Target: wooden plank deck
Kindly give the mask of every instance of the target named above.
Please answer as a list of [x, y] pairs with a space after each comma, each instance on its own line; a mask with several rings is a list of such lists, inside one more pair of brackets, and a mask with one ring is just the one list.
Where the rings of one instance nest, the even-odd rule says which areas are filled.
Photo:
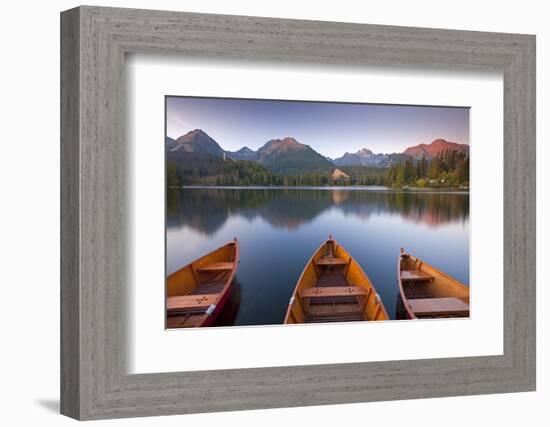
[[362, 307], [359, 302], [355, 301], [356, 302], [340, 303], [331, 303], [319, 304], [311, 305], [307, 307], [306, 315], [313, 316], [328, 316], [351, 315], [356, 315], [358, 314], [362, 316]]
[[433, 285], [432, 281], [413, 281], [411, 282], [403, 282], [403, 289], [407, 299], [415, 299], [430, 298], [434, 297], [433, 292], [434, 292]]
[[204, 311], [200, 312], [194, 313], [179, 313], [175, 315], [171, 315], [167, 317], [167, 328], [181, 328], [194, 327], [204, 314]]
[[216, 294], [220, 293], [223, 289], [225, 285], [226, 281], [220, 280], [222, 281], [213, 281], [200, 284], [194, 288], [189, 295], [197, 295], [212, 294]]
[[315, 287], [326, 287], [345, 286], [349, 286], [347, 280], [342, 276], [338, 274], [333, 275], [323, 274], [319, 277]]
[[306, 314], [305, 319], [305, 323], [324, 323], [343, 322], [362, 321], [366, 320], [364, 316], [360, 311], [356, 313], [330, 314], [326, 315], [320, 314]]

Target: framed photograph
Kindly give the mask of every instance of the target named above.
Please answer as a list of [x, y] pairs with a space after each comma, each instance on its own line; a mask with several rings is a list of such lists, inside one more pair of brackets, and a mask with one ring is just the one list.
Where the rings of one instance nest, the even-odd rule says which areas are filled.
[[222, 411], [535, 390], [535, 36], [79, 6], [61, 14], [61, 123], [62, 197], [61, 412], [78, 420]]
[[[469, 317], [469, 108], [401, 105], [166, 96], [167, 279], [166, 318], [168, 329], [213, 326], [354, 322], [374, 320]], [[448, 266], [445, 273], [412, 254], [398, 252], [399, 245], [422, 252], [437, 264]], [[288, 134], [299, 134], [301, 142]], [[431, 142], [411, 145], [425, 139]], [[397, 281], [395, 266], [398, 257]]]

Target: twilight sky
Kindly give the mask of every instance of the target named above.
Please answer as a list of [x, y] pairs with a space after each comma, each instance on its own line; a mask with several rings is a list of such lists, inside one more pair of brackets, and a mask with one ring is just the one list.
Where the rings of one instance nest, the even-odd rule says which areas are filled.
[[400, 106], [373, 104], [358, 104], [323, 102], [277, 101], [178, 97], [166, 97], [166, 135], [175, 139], [192, 130], [199, 128], [216, 140], [224, 150], [235, 151], [245, 146], [255, 150], [271, 139], [293, 137], [301, 143], [309, 145], [319, 153], [334, 158], [342, 156], [346, 152], [354, 152], [365, 147], [376, 153], [387, 153], [400, 152], [410, 146], [431, 142], [439, 137], [453, 142], [469, 144], [469, 108], [408, 106]]

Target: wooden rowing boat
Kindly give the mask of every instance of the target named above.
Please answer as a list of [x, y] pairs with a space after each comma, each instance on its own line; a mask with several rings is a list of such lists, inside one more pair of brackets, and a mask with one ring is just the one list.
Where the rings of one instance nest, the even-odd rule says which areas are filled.
[[196, 260], [168, 276], [167, 281], [167, 298], [166, 302], [167, 328], [203, 327], [212, 325], [220, 313], [229, 296], [230, 291], [237, 269], [239, 261], [239, 247], [237, 239]]
[[308, 261], [298, 281], [289, 303], [284, 324], [355, 321], [388, 320], [389, 317], [382, 302], [370, 280], [360, 266], [348, 252], [329, 235], [329, 239], [324, 242]]
[[397, 274], [400, 293], [404, 308], [406, 317], [410, 319], [427, 318], [469, 317], [469, 287], [421, 260], [401, 250], [397, 265]]

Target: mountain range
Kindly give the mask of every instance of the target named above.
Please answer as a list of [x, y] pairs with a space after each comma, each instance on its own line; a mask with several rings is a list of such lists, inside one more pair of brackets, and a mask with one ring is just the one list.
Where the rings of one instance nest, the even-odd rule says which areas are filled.
[[218, 143], [203, 131], [199, 129], [196, 129], [181, 136], [175, 140], [171, 138], [167, 138], [167, 147], [169, 151], [176, 152], [190, 152], [211, 154], [218, 157], [222, 157], [225, 151], [220, 146]]
[[438, 155], [446, 151], [457, 151], [465, 154], [469, 154], [469, 145], [450, 142], [443, 139], [437, 139], [429, 144], [421, 144], [407, 148], [401, 153], [384, 154], [380, 153], [375, 154], [370, 150], [365, 148], [353, 153], [346, 152], [342, 157], [332, 160], [336, 166], [359, 166], [382, 167], [388, 167], [397, 163], [403, 163], [409, 158], [416, 160], [420, 160], [424, 157], [428, 162]]
[[407, 156], [402, 153], [394, 153], [390, 154], [374, 153], [370, 150], [366, 148], [359, 150], [355, 153], [350, 153], [346, 152], [342, 157], [331, 160], [337, 166], [358, 166], [381, 167], [383, 168], [388, 167], [395, 163], [406, 161]]
[[446, 151], [457, 151], [468, 154], [470, 146], [447, 141], [443, 139], [437, 139], [429, 144], [421, 144], [407, 148], [401, 153], [374, 153], [368, 149], [364, 148], [354, 153], [345, 153], [341, 157], [334, 159], [327, 158], [308, 146], [299, 142], [294, 138], [290, 137], [269, 140], [255, 152], [246, 146], [236, 151], [226, 151], [212, 138], [200, 129], [195, 129], [175, 139], [166, 136], [166, 148], [171, 158], [186, 158], [190, 159], [194, 156], [186, 156], [182, 153], [194, 153], [202, 157], [206, 155], [218, 158], [249, 161], [259, 164], [274, 173], [285, 175], [291, 175], [303, 173], [332, 173], [336, 167], [355, 166], [364, 166], [382, 168], [386, 168], [398, 163], [404, 163], [407, 159], [420, 160], [424, 157], [428, 162], [438, 155]]
[[432, 143], [428, 144], [422, 144], [415, 146], [407, 148], [403, 153], [409, 155], [415, 159], [419, 160], [423, 157], [430, 160], [445, 151], [456, 151], [461, 152], [465, 154], [469, 154], [469, 145], [456, 143], [447, 141], [443, 139], [435, 139]]
[[331, 172], [335, 167], [325, 157], [318, 153], [309, 146], [298, 142], [297, 140], [291, 137], [286, 137], [282, 139], [271, 139], [256, 151], [250, 149], [245, 147], [235, 152], [228, 152], [229, 157], [238, 160], [245, 160], [254, 161], [265, 167], [274, 173], [287, 174], [298, 174], [306, 171], [310, 173], [318, 173]]

